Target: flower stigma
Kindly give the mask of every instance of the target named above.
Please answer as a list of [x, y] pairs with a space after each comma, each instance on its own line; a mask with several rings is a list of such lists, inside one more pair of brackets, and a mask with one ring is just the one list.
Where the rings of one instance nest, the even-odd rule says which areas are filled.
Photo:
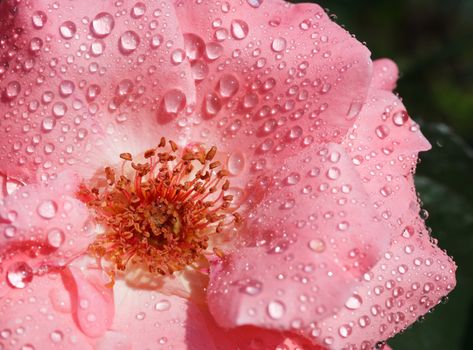
[[131, 153], [119, 154], [122, 161], [121, 174], [108, 165], [104, 170], [106, 185], [89, 188], [83, 184], [79, 191], [78, 196], [92, 211], [97, 223], [103, 226], [103, 232], [97, 234], [96, 239], [88, 248], [88, 252], [99, 259], [103, 258], [113, 264], [115, 271], [125, 271], [130, 264], [144, 265], [152, 274], [169, 275], [193, 265], [197, 268], [212, 247], [215, 254], [220, 257], [223, 251], [211, 245], [214, 236], [222, 233], [242, 221], [232, 204], [233, 196], [226, 193], [229, 188], [228, 171], [223, 169], [220, 161], [214, 161], [217, 151], [215, 145], [207, 150], [201, 145], [187, 146], [180, 152], [176, 143], [163, 137], [156, 148], [148, 150], [144, 153], [144, 162], [135, 162]]

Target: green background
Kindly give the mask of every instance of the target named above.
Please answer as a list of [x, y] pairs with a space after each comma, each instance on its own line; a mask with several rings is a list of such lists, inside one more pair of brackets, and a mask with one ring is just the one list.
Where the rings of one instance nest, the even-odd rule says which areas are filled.
[[473, 0], [376, 0], [320, 0], [316, 2], [328, 10], [332, 18], [352, 33], [371, 50], [373, 58], [389, 57], [399, 65], [401, 75], [397, 90], [413, 118], [421, 124], [423, 132], [433, 145], [432, 151], [422, 154], [416, 177], [417, 189], [423, 202], [423, 206], [430, 213], [427, 223], [432, 229], [432, 235], [439, 239], [439, 245], [453, 257], [459, 266], [457, 275], [458, 283], [456, 289], [449, 295], [448, 300], [404, 332], [387, 342], [396, 350], [473, 350], [473, 148], [473, 42]]

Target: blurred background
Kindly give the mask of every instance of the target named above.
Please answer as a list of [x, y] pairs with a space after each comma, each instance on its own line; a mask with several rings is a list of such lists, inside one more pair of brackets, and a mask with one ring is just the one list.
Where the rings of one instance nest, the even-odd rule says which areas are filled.
[[[473, 350], [473, 92], [473, 0], [376, 0], [316, 0], [318, 4], [328, 10], [334, 20], [351, 32], [371, 50], [373, 58], [390, 57], [400, 66], [400, 77], [397, 89], [413, 119], [421, 124], [423, 132], [433, 145], [431, 152], [422, 153], [416, 176], [417, 187], [425, 209], [430, 213], [427, 223], [432, 230], [432, 234], [455, 260], [459, 266], [457, 274], [458, 282], [456, 289], [450, 294], [447, 302], [442, 304], [411, 327], [388, 342], [396, 350]], [[291, 2], [311, 2], [295, 0]]]

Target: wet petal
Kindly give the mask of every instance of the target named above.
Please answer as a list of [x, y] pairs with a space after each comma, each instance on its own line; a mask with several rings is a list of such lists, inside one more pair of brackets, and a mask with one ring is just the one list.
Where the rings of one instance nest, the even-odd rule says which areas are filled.
[[373, 78], [371, 83], [371, 87], [374, 88], [386, 90], [392, 90], [396, 87], [396, 83], [399, 75], [399, 71], [397, 65], [393, 61], [389, 59], [384, 58], [382, 59], [378, 59], [373, 62]]
[[184, 47], [183, 39], [171, 1], [149, 1], [144, 4], [133, 2], [117, 2], [96, 6], [96, 2], [89, 0], [51, 6], [48, 1], [35, 1], [34, 5], [10, 0], [2, 3], [2, 42], [0, 48], [1, 63], [0, 78], [2, 86], [0, 108], [3, 136], [0, 141], [0, 171], [24, 180], [34, 178], [37, 170], [41, 173], [54, 174], [65, 166], [90, 161], [88, 154], [105, 142], [103, 138], [112, 137], [123, 145], [130, 141], [133, 132], [160, 128], [160, 134], [173, 135], [175, 128], [162, 126], [158, 121], [160, 107], [177, 103], [170, 91], [178, 91], [184, 105], [193, 103], [195, 89], [188, 62], [177, 65], [171, 61], [171, 52]]
[[207, 327], [205, 317], [198, 307], [185, 299], [175, 296], [162, 295], [159, 290], [143, 289], [139, 290], [129, 286], [123, 281], [117, 281], [114, 287], [115, 307], [115, 318], [110, 330], [114, 332], [113, 336], [106, 333], [104, 338], [100, 340], [101, 350], [110, 349], [108, 341], [115, 342], [117, 338], [123, 339], [124, 348], [141, 348], [166, 349], [170, 348], [183, 349], [215, 349], [213, 338]]
[[300, 145], [340, 140], [352, 124], [356, 114], [349, 112], [353, 101], [364, 101], [371, 78], [371, 63], [368, 50], [343, 29], [331, 21], [321, 8], [313, 4], [292, 5], [282, 1], [243, 1], [239, 3], [208, 1], [198, 3], [179, 0], [176, 4], [178, 16], [186, 37], [186, 53], [191, 63], [197, 86], [197, 103], [198, 125], [192, 127], [193, 138], [217, 145], [228, 151], [239, 151], [259, 164], [253, 166], [261, 170], [281, 157], [297, 153]]
[[11, 290], [9, 294], [0, 299], [0, 328], [1, 332], [0, 344], [6, 349], [69, 349], [92, 350], [93, 346], [88, 338], [78, 328], [70, 311], [70, 295], [65, 289], [63, 282], [59, 274], [48, 274], [48, 275], [36, 278], [24, 289]]
[[302, 152], [297, 159], [287, 160], [269, 183], [269, 193], [252, 215], [245, 226], [241, 228], [246, 246], [232, 252], [218, 264], [212, 266], [208, 297], [210, 309], [217, 322], [225, 327], [232, 327], [248, 324], [290, 331], [298, 331], [314, 341], [317, 334], [315, 324], [336, 313], [349, 296], [351, 289], [359, 283], [359, 279], [374, 266], [389, 243], [390, 229], [381, 223], [355, 169], [351, 164], [351, 160], [341, 146], [333, 144], [315, 151]]

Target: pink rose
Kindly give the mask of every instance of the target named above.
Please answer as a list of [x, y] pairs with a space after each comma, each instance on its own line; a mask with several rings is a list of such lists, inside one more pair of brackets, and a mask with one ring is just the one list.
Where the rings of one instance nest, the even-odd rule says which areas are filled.
[[318, 5], [291, 5], [279, 0], [44, 1], [6, 0], [0, 2], [0, 168], [3, 192], [0, 202], [0, 349], [321, 349], [382, 349], [386, 341], [435, 306], [455, 285], [455, 263], [431, 241], [422, 218], [413, 180], [418, 153], [430, 147], [393, 92], [398, 74], [395, 64], [386, 59], [371, 62], [369, 50], [331, 20]]

